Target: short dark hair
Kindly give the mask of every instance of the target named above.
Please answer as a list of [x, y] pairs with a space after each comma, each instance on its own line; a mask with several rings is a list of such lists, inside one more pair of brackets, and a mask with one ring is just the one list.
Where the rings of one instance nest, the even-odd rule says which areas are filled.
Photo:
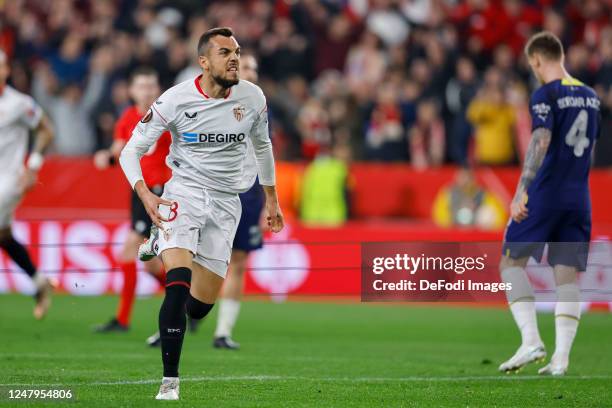
[[139, 66], [132, 71], [129, 78], [129, 84], [132, 84], [136, 77], [141, 76], [153, 76], [157, 79], [159, 79], [159, 76], [156, 70], [151, 67], [147, 66]]
[[218, 28], [213, 28], [209, 30], [202, 34], [198, 42], [197, 50], [200, 57], [206, 53], [208, 44], [211, 38], [216, 37], [214, 36], [220, 35], [226, 37], [232, 37], [234, 34], [231, 28], [227, 27], [216, 27]]
[[525, 54], [529, 57], [531, 57], [535, 54], [539, 54], [548, 59], [555, 61], [561, 60], [563, 56], [563, 47], [558, 37], [549, 31], [543, 31], [532, 36], [527, 43], [525, 47]]

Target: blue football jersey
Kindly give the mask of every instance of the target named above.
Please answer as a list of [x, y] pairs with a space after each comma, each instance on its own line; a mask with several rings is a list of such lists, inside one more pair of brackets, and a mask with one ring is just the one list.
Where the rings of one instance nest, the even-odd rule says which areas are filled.
[[575, 79], [566, 78], [553, 81], [542, 86], [533, 93], [530, 103], [530, 111], [532, 118], [532, 129], [543, 128], [549, 129], [552, 134], [551, 142], [541, 167], [528, 189], [528, 207], [535, 206], [547, 208], [590, 210], [590, 200], [588, 179], [591, 162], [591, 153], [600, 129], [600, 102], [594, 90]]

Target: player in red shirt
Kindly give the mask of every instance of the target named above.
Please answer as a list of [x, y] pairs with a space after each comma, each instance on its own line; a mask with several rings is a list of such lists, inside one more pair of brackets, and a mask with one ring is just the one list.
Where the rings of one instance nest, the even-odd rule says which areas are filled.
[[[136, 258], [139, 246], [145, 238], [149, 236], [152, 223], [142, 203], [136, 194], [132, 191], [131, 208], [131, 230], [124, 245], [119, 259], [124, 278], [124, 283], [116, 316], [106, 323], [95, 328], [95, 332], [125, 331], [129, 329], [130, 317], [135, 295], [137, 278]], [[123, 148], [129, 139], [133, 129], [161, 93], [157, 73], [151, 68], [143, 67], [135, 70], [130, 77], [129, 92], [135, 104], [125, 110], [115, 125], [114, 134], [114, 140], [109, 150], [99, 150], [94, 157], [94, 164], [99, 169], [104, 169], [118, 162], [118, 158]], [[171, 170], [166, 166], [165, 161], [171, 142], [171, 135], [166, 131], [141, 160], [141, 165], [145, 182], [151, 191], [161, 197], [163, 185], [171, 177]], [[145, 269], [163, 284], [164, 274], [161, 262], [157, 257], [145, 263]]]

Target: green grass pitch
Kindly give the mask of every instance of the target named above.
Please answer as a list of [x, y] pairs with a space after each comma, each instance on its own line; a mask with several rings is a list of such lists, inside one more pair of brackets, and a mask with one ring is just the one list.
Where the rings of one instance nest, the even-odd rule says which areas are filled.
[[[151, 407], [156, 406], [206, 407], [398, 407], [402, 406], [519, 407], [612, 407], [612, 316], [605, 313], [588, 313], [583, 316], [573, 352], [569, 375], [564, 378], [539, 378], [536, 364], [515, 375], [503, 375], [496, 372], [498, 364], [513, 353], [518, 345], [518, 334], [508, 311], [499, 309], [404, 305], [294, 303], [276, 304], [263, 301], [245, 301], [234, 337], [244, 346], [237, 352], [213, 350], [210, 343], [216, 313], [203, 323], [197, 333], [186, 336], [181, 365], [181, 402], [154, 401], [161, 376], [160, 351], [145, 347], [144, 340], [155, 328], [160, 298], [137, 300], [131, 332], [123, 334], [93, 334], [90, 327], [109, 318], [115, 309], [116, 299], [111, 297], [80, 297], [56, 296], [49, 316], [41, 323], [31, 318], [32, 300], [26, 296], [0, 295], [0, 390], [4, 390], [0, 406], [12, 404], [6, 398], [6, 389], [50, 386], [73, 389], [77, 401], [66, 403], [16, 402], [15, 406]], [[550, 313], [539, 317], [542, 334], [550, 353], [554, 342], [554, 322]]]

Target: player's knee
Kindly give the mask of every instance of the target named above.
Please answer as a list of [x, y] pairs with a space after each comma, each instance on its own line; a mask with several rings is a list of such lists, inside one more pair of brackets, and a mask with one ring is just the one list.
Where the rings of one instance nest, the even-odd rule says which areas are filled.
[[499, 269], [500, 273], [502, 272], [506, 269], [511, 266], [509, 260], [509, 258], [505, 256], [502, 256], [499, 265]]
[[211, 304], [202, 302], [195, 298], [190, 294], [186, 302], [185, 308], [186, 308], [187, 315], [193, 319], [199, 320], [205, 317], [212, 309], [215, 303]]
[[170, 288], [177, 286], [182, 286], [188, 289], [190, 288], [191, 278], [191, 272], [190, 268], [184, 267], [179, 267], [168, 270], [166, 277], [166, 292]]
[[527, 258], [521, 258], [515, 259], [509, 256], [503, 255], [501, 258], [499, 266], [500, 273], [504, 271], [505, 269], [513, 267], [519, 267], [523, 268], [526, 266], [527, 262]]

